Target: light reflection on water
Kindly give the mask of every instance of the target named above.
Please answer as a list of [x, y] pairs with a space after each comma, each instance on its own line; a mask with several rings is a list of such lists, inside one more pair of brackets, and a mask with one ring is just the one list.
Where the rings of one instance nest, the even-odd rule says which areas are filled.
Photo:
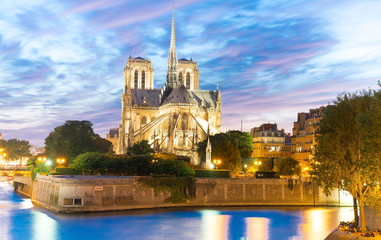
[[150, 239], [155, 240], [163, 239], [168, 240], [173, 239], [228, 240], [281, 240], [285, 239], [290, 240], [304, 239], [309, 240], [318, 240], [323, 239], [338, 225], [339, 221], [347, 221], [353, 219], [353, 211], [349, 208], [306, 208], [296, 207], [274, 208], [234, 208], [200, 209], [191, 208], [187, 209], [171, 209], [137, 210], [122, 212], [83, 214], [66, 215], [56, 214], [37, 208], [31, 208], [31, 204], [29, 199], [22, 198], [14, 193], [11, 185], [0, 182], [0, 240], [23, 239], [42, 240], [46, 239], [53, 240], [76, 239]]

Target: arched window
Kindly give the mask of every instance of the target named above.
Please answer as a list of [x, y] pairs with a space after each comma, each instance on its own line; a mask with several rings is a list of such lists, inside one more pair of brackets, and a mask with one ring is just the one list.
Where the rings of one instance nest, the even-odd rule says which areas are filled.
[[188, 126], [188, 116], [185, 114], [182, 115], [181, 124], [181, 129], [183, 130], [187, 130]]
[[189, 89], [190, 89], [190, 74], [191, 73], [187, 72], [186, 79], [186, 88]]
[[141, 125], [146, 125], [147, 123], [147, 119], [144, 115], [141, 120]]
[[137, 89], [138, 89], [138, 72], [136, 69], [134, 76], [134, 88]]
[[142, 73], [142, 77], [141, 88], [144, 89], [145, 89], [145, 72], [143, 69]]
[[179, 74], [179, 82], [182, 83], [183, 83], [183, 75], [181, 71]]

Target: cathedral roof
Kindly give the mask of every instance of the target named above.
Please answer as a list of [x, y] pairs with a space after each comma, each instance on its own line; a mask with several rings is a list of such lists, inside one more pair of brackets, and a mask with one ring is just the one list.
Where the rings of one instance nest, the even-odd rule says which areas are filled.
[[191, 94], [186, 88], [183, 84], [181, 84], [172, 90], [168, 97], [165, 99], [164, 103], [196, 103]]
[[140, 59], [145, 60], [145, 59], [139, 56], [133, 59]]
[[216, 107], [217, 97], [217, 91], [213, 90], [192, 90], [194, 91], [189, 91], [192, 93], [193, 97], [198, 103], [199, 106], [203, 104], [202, 103], [204, 104], [206, 108], [215, 107]]
[[183, 58], [178, 61], [190, 61], [188, 59], [184, 58]]
[[132, 95], [132, 105], [137, 105], [141, 107], [145, 100], [146, 107], [147, 106], [152, 107], [156, 107], [160, 106], [160, 100], [159, 96], [161, 92], [161, 90], [159, 89], [131, 89]]

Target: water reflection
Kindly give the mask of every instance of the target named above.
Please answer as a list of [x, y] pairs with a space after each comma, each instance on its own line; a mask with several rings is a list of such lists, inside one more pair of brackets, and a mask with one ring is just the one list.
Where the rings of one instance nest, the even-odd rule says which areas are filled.
[[54, 240], [58, 238], [57, 229], [57, 222], [46, 214], [38, 211], [34, 211], [33, 214], [33, 239], [38, 240]]
[[191, 208], [183, 209], [141, 210], [120, 212], [66, 215], [56, 214], [33, 207], [28, 199], [22, 198], [13, 192], [12, 186], [0, 183], [0, 239], [40, 239], [62, 240], [69, 239], [133, 239], [158, 240], [165, 239], [200, 240], [212, 239], [223, 240], [237, 240], [273, 239], [277, 240], [302, 239], [312, 240], [321, 239], [328, 235], [331, 230], [337, 226], [340, 220], [350, 220], [354, 217], [351, 208], [303, 208], [299, 207], [271, 208], [256, 208], [252, 207], [240, 208], [200, 209]]
[[229, 226], [230, 216], [226, 215], [219, 215], [222, 214], [218, 211], [212, 210], [200, 210], [201, 214], [202, 234], [202, 238], [200, 239], [207, 240], [213, 239], [218, 240], [223, 240], [228, 239], [228, 232]]
[[265, 240], [269, 239], [269, 229], [270, 219], [266, 218], [251, 217], [245, 219], [246, 223], [246, 234], [247, 240], [254, 240], [261, 239]]
[[[321, 208], [317, 209], [311, 209], [308, 211], [303, 212], [303, 218], [304, 222], [302, 223], [300, 228], [301, 230], [301, 235], [303, 235], [305, 240], [318, 240], [322, 239], [326, 236], [336, 227], [337, 227], [340, 221], [351, 221], [353, 218], [353, 213], [350, 208], [344, 208], [339, 211], [335, 209], [328, 209]], [[336, 223], [336, 226], [331, 223]]]

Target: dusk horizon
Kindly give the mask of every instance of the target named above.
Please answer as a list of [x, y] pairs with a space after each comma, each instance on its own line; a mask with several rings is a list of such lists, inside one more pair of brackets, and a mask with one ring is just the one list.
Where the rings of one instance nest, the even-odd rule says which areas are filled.
[[[200, 73], [200, 90], [216, 90], [218, 82], [222, 97], [222, 130], [234, 129], [246, 131], [263, 123], [277, 123], [279, 128], [292, 134], [292, 125], [297, 119], [297, 114], [332, 103], [340, 93], [368, 89], [377, 89], [381, 74], [381, 2], [367, 1], [269, 1], [218, 1], [184, 0], [175, 2], [176, 38], [176, 47], [178, 59], [186, 58], [195, 60]], [[160, 89], [165, 83], [171, 32], [172, 1], [130, 1], [118, 0], [111, 3], [104, 0], [90, 1], [56, 1], [38, 0], [30, 2], [15, 1], [0, 4], [3, 14], [0, 18], [0, 45], [1, 49], [0, 76], [2, 87], [0, 91], [0, 131], [5, 139], [17, 138], [30, 141], [32, 145], [44, 146], [44, 140], [54, 128], [70, 120], [91, 120], [95, 132], [105, 138], [110, 128], [118, 128], [121, 118], [121, 97], [124, 85], [123, 70], [129, 56], [150, 59], [154, 68], [154, 87]]]

